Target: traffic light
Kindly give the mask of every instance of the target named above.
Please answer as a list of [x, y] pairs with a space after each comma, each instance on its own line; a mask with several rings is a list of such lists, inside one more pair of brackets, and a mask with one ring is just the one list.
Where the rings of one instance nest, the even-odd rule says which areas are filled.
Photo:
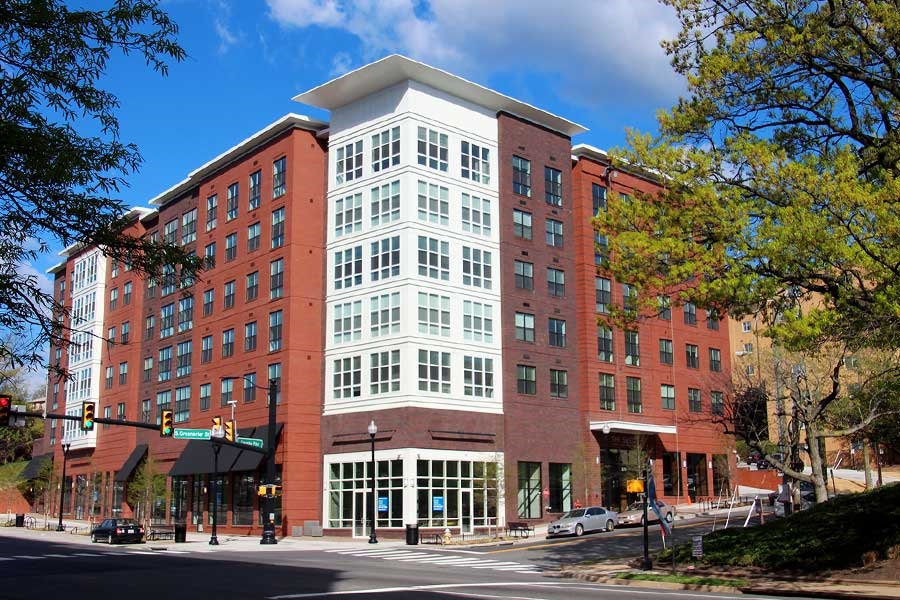
[[162, 410], [160, 414], [160, 437], [172, 437], [174, 433], [173, 416], [173, 410]]
[[95, 413], [95, 402], [84, 402], [82, 407], [81, 424], [81, 430], [88, 432], [93, 431], [94, 427]]
[[267, 490], [268, 486], [265, 484], [259, 484], [257, 488], [257, 492], [258, 496], [263, 497], [267, 496], [268, 492]]
[[270, 487], [272, 496], [277, 497], [281, 496], [282, 494], [282, 486], [280, 485], [271, 485]]
[[0, 426], [9, 426], [11, 404], [12, 406], [12, 398], [8, 395], [0, 395]]
[[229, 420], [224, 422], [224, 437], [227, 441], [234, 442], [235, 440], [234, 421]]

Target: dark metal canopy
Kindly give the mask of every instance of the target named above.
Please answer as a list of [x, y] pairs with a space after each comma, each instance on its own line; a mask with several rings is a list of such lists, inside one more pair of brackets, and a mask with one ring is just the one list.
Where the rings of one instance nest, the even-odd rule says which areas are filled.
[[138, 465], [146, 455], [148, 451], [148, 444], [139, 444], [134, 449], [124, 463], [120, 470], [117, 471], [114, 477], [114, 482], [124, 482], [129, 480]]
[[[203, 440], [190, 440], [169, 472], [169, 476], [180, 476], [206, 474], [212, 474], [216, 473], [213, 447], [211, 442]], [[260, 452], [246, 451], [229, 445], [221, 444], [218, 460], [218, 473], [256, 471], [265, 455]], [[268, 441], [268, 426], [264, 425], [239, 430], [238, 436], [248, 438], [258, 438], [263, 440], [264, 448]], [[276, 427], [276, 440], [280, 434], [284, 424], [278, 423]]]
[[54, 453], [48, 453], [42, 455], [34, 456], [29, 462], [23, 470], [21, 474], [21, 478], [26, 481], [29, 480], [36, 479], [39, 475], [42, 468], [45, 463], [51, 461]]

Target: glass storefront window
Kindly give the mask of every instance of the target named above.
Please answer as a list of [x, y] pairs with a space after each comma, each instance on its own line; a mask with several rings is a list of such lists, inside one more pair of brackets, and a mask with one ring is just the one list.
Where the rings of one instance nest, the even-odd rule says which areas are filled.
[[253, 514], [255, 491], [255, 478], [253, 473], [242, 473], [234, 475], [234, 483], [232, 491], [232, 502], [233, 506], [232, 519], [232, 525], [252, 525], [253, 521]]

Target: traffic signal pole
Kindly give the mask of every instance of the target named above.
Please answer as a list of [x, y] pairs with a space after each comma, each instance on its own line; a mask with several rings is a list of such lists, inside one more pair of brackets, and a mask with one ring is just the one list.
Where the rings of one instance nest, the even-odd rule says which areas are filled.
[[[268, 420], [268, 428], [266, 476], [266, 483], [271, 485], [275, 484], [276, 474], [275, 465], [276, 419], [277, 380], [273, 378], [269, 382], [268, 399], [269, 403]], [[264, 505], [263, 533], [260, 541], [260, 545], [269, 545], [278, 543], [275, 533], [274, 514], [274, 496], [266, 494]]]

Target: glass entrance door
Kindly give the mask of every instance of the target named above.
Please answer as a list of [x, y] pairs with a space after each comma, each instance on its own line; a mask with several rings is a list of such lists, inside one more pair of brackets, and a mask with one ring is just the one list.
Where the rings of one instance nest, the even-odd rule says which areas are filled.
[[465, 534], [469, 534], [473, 532], [473, 515], [472, 490], [466, 489], [468, 490], [460, 490], [459, 495], [460, 493], [460, 523], [461, 533]]
[[368, 537], [369, 533], [367, 518], [367, 493], [363, 491], [356, 491], [353, 495], [353, 537]]

